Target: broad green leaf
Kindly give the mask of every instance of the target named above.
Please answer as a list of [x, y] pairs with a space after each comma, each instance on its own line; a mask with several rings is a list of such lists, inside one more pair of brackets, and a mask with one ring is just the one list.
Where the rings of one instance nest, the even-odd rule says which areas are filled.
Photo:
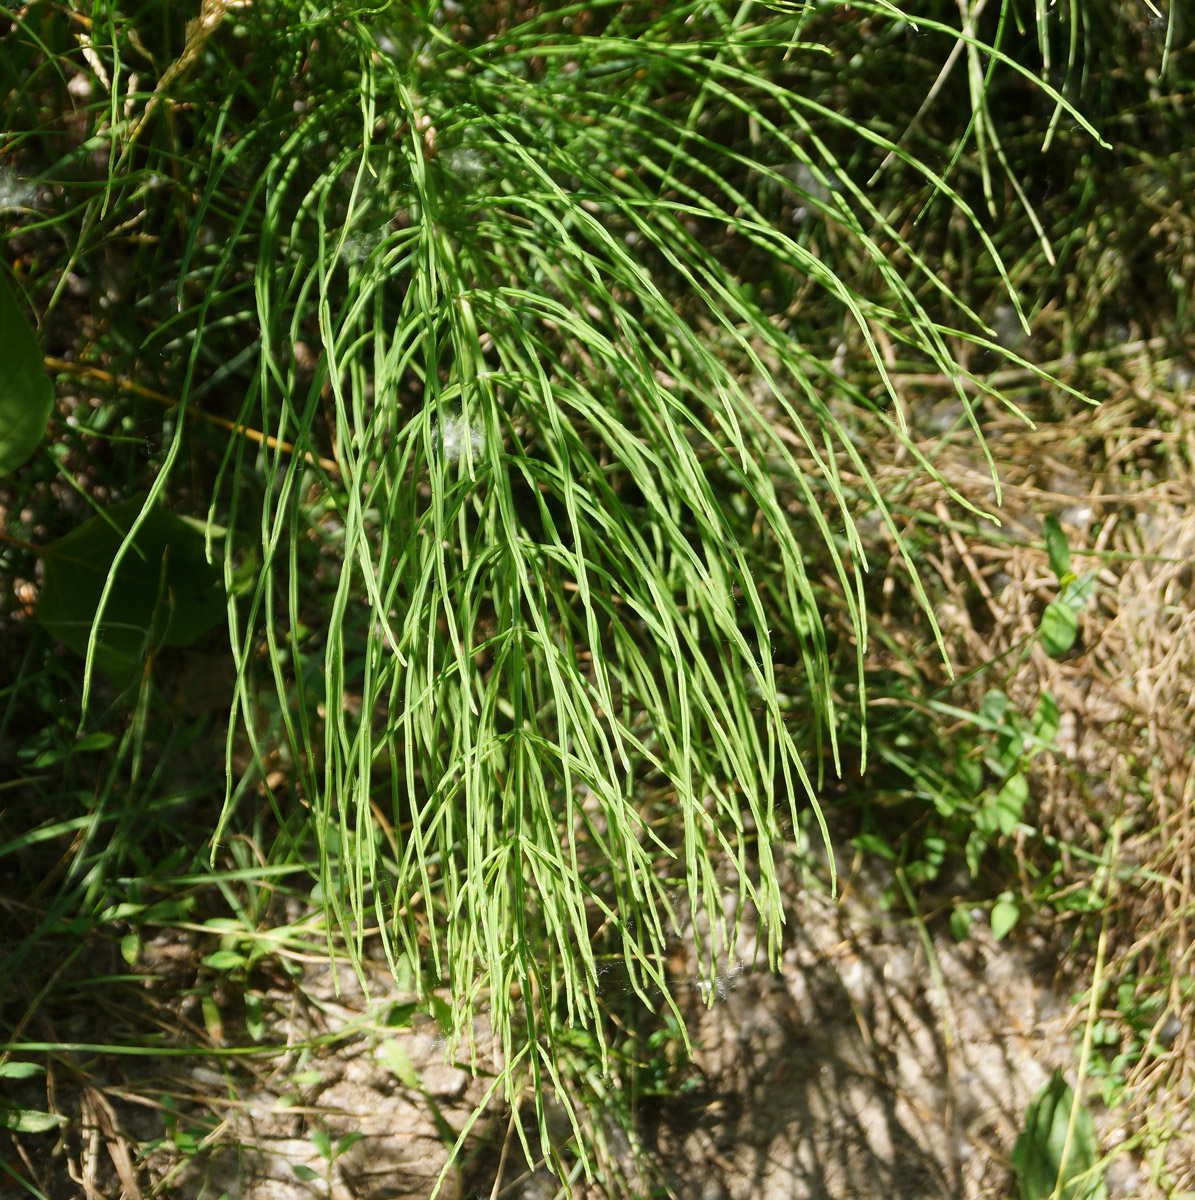
[[9, 1079], [26, 1079], [45, 1074], [45, 1069], [42, 1065], [25, 1061], [11, 1061], [0, 1065], [0, 1078]]
[[[149, 648], [159, 642], [186, 646], [221, 620], [226, 610], [220, 570], [206, 561], [204, 535], [197, 528], [159, 507], [151, 510], [119, 566], [100, 625], [95, 662], [113, 683], [124, 688], [140, 674]], [[41, 622], [57, 638], [84, 656], [103, 590], [123, 540], [143, 506], [138, 499], [116, 505], [44, 549], [44, 580], [37, 611]]]
[[1043, 519], [1044, 531], [1051, 567], [1059, 581], [1065, 581], [1070, 573], [1070, 550], [1068, 542], [1057, 517], [1051, 513]]
[[186, 919], [190, 916], [196, 900], [193, 896], [161, 901], [146, 908], [141, 919], [141, 924], [160, 923], [167, 923]]
[[1077, 634], [1077, 614], [1085, 607], [1094, 594], [1098, 573], [1093, 570], [1064, 585], [1061, 594], [1047, 608], [1042, 618], [1041, 633], [1048, 653], [1053, 657], [1060, 657], [1073, 647]]
[[[1075, 1096], [1058, 1069], [1032, 1101], [1027, 1110], [1024, 1129], [1017, 1140], [1011, 1159], [1016, 1170], [1021, 1200], [1044, 1200], [1056, 1196], [1058, 1200], [1107, 1200], [1107, 1187], [1096, 1167], [1099, 1157], [1093, 1121], [1090, 1113]], [[1079, 1106], [1071, 1141], [1067, 1147], [1067, 1133], [1076, 1102]]]
[[1041, 625], [1041, 632], [1044, 645], [1051, 657], [1059, 658], [1069, 652], [1074, 645], [1077, 635], [1077, 617], [1075, 611], [1065, 598], [1058, 598], [1050, 603], [1043, 614]]
[[1019, 906], [1010, 898], [1004, 896], [997, 900], [993, 907], [990, 922], [993, 937], [998, 941], [1002, 940], [1017, 923], [1020, 913]]
[[0, 474], [13, 471], [28, 459], [42, 439], [53, 405], [54, 396], [52, 384], [44, 369], [41, 350], [35, 333], [22, 313], [6, 279], [0, 277], [0, 368]]
[[298, 1178], [306, 1182], [311, 1182], [320, 1180], [320, 1175], [312, 1169], [302, 1164], [292, 1164], [292, 1170]]

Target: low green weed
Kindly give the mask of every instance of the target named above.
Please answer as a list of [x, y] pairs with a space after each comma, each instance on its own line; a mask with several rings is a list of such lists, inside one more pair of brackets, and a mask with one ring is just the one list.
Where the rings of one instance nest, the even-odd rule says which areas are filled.
[[[898, 794], [864, 809], [864, 829], [851, 840], [856, 849], [895, 863], [911, 887], [931, 887], [944, 873], [950, 875], [960, 858], [973, 882], [989, 867], [994, 880], [1023, 872], [1009, 851], [1017, 835], [1028, 838], [1043, 853], [1032, 871], [1038, 881], [1036, 899], [1072, 912], [1090, 911], [1089, 888], [1055, 889], [1063, 848], [1036, 827], [1032, 799], [1035, 760], [1060, 753], [1056, 740], [1063, 716], [1054, 694], [1042, 687], [1030, 712], [1025, 712], [998, 686], [985, 691], [974, 710], [934, 697], [916, 701], [906, 688], [897, 703], [908, 704], [907, 715], [891, 725], [880, 725], [879, 758], [894, 774]], [[1070, 570], [1070, 549], [1057, 518], [1051, 515], [1043, 523], [1045, 549], [1058, 583], [1058, 595], [1045, 606], [1034, 634], [1014, 647], [1013, 666], [998, 662], [983, 668], [982, 675], [1002, 670], [1009, 681], [1037, 642], [1054, 659], [1071, 653], [1078, 635], [1078, 618], [1094, 596], [1098, 571], [1077, 576]], [[950, 922], [956, 937], [965, 938], [977, 907], [988, 907], [991, 929], [999, 941], [1018, 924], [1026, 899], [1003, 887], [986, 902], [969, 895], [952, 906]], [[893, 833], [884, 809], [894, 803], [915, 816], [912, 830]], [[892, 903], [899, 892], [895, 882], [885, 891], [886, 903]], [[980, 673], [973, 673], [964, 683], [971, 687]], [[948, 697], [952, 688], [936, 694]]]
[[1056, 1072], [1030, 1103], [1022, 1132], [1013, 1151], [1020, 1200], [1107, 1200], [1108, 1190], [1103, 1175], [1092, 1116], [1064, 1079], [1061, 1070]]
[[302, 1164], [293, 1164], [292, 1169], [298, 1178], [306, 1182], [322, 1181], [326, 1187], [329, 1196], [333, 1195], [334, 1183], [333, 1173], [336, 1161], [363, 1139], [364, 1135], [358, 1132], [352, 1132], [338, 1138], [335, 1142], [325, 1129], [317, 1127], [310, 1133], [310, 1139], [319, 1156], [325, 1161], [324, 1175]]

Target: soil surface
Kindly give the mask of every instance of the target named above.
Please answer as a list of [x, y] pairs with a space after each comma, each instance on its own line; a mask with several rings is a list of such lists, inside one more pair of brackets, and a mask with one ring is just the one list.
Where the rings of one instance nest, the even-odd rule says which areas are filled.
[[[865, 877], [853, 879], [841, 904], [792, 880], [786, 922], [789, 944], [777, 975], [749, 969], [726, 981], [722, 999], [696, 1016], [695, 1058], [709, 1085], [688, 1113], [666, 1112], [656, 1136], [678, 1195], [710, 1200], [838, 1200], [844, 1198], [1004, 1197], [1012, 1192], [1011, 1152], [1029, 1100], [1055, 1069], [1073, 1064], [1075, 1048], [1068, 988], [1029, 946], [994, 942], [981, 913], [961, 945], [950, 932], [884, 914], [877, 885]], [[756, 934], [747, 930], [738, 947], [744, 963], [756, 957]]]
[[[754, 925], [745, 918], [727, 968], [711, 989], [698, 985], [696, 960], [679, 949], [677, 997], [693, 1031], [694, 1063], [676, 1097], [640, 1114], [637, 1150], [606, 1120], [606, 1144], [637, 1195], [672, 1195], [683, 1200], [837, 1200], [845, 1198], [1007, 1197], [1014, 1187], [1009, 1157], [1029, 1100], [1055, 1068], [1073, 1066], [1077, 1049], [1068, 966], [1015, 939], [996, 944], [982, 919], [960, 945], [948, 930], [885, 914], [879, 900], [884, 871], [857, 864], [836, 901], [819, 882], [822, 871], [801, 871], [794, 853], [784, 866], [786, 947], [778, 972], [768, 972]], [[558, 1194], [561, 1182], [541, 1164], [526, 1164], [511, 1131], [510, 1112], [498, 1099], [485, 1106], [454, 1165], [449, 1150], [486, 1100], [489, 1039], [484, 1017], [475, 1026], [480, 1074], [445, 1060], [446, 1043], [435, 1020], [417, 1014], [406, 1027], [386, 1027], [407, 1000], [378, 966], [368, 1000], [353, 970], [311, 962], [300, 981], [265, 991], [270, 1043], [300, 1047], [322, 1039], [326, 1047], [296, 1050], [253, 1065], [230, 1060], [182, 1061], [167, 1091], [180, 1120], [145, 1102], [162, 1083], [158, 1061], [153, 1082], [130, 1067], [120, 1084], [93, 1080], [80, 1100], [86, 1131], [60, 1195], [118, 1195], [221, 1196], [253, 1200], [427, 1200], [437, 1184], [446, 1200], [492, 1197], [544, 1200]], [[1135, 1163], [1123, 1155], [1108, 1168], [1111, 1196], [1140, 1195]], [[174, 1133], [191, 1119], [209, 1135], [185, 1156]], [[145, 970], [171, 951], [166, 938], [145, 948]], [[360, 1133], [330, 1165], [319, 1148]], [[592, 1200], [611, 1194], [581, 1178], [572, 1193]], [[135, 1171], [130, 1147], [151, 1145], [163, 1139]], [[849, 865], [852, 851], [844, 845], [837, 859]], [[548, 1122], [565, 1127], [559, 1111]]]

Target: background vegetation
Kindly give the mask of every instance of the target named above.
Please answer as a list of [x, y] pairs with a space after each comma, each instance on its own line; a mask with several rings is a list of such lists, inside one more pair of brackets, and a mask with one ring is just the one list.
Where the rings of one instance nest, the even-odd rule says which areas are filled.
[[[263, 6], [207, 0], [191, 22], [164, 3], [15, 7], [0, 30], [6, 126], [0, 169], [12, 330], [32, 314], [54, 398], [30, 374], [0, 418], [36, 391], [44, 438], [5, 428], [3, 746], [4, 1012], [11, 1174], [32, 1194], [56, 1194], [98, 1128], [123, 1188], [163, 1190], [222, 1140], [159, 1072], [181, 1054], [308, 1068], [269, 997], [304, 990], [304, 963], [338, 955], [368, 982], [384, 967], [410, 999], [337, 1029], [335, 1039], [372, 1037], [426, 1014], [525, 1120], [511, 1123], [529, 1162], [546, 1153], [564, 1178], [609, 1170], [603, 1109], [634, 1130], [642, 1097], [680, 1089], [686, 1032], [669, 963], [681, 927], [692, 932], [707, 998], [730, 969], [743, 913], [763, 914], [769, 963], [782, 946], [780, 859], [821, 840], [891, 864], [884, 902], [966, 937], [978, 911], [998, 938], [1043, 929], [1084, 982], [1078, 1080], [1095, 1075], [1162, 1193], [1189, 1186], [1190, 1158], [1162, 1101], [1189, 1078], [1190, 527], [1181, 495], [1190, 480], [1191, 54], [1180, 16], [1102, 6], [875, 5]], [[155, 1116], [139, 1140], [112, 1116], [112, 1062], [151, 1060], [122, 1082]], [[331, 1188], [343, 1143], [311, 1131]]]

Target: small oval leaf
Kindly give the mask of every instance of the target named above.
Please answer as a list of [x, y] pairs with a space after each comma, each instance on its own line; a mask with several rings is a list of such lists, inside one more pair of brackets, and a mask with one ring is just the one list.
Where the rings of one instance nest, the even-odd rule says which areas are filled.
[[998, 941], [1002, 940], [1012, 929], [1016, 924], [1019, 918], [1019, 907], [1012, 899], [999, 899], [993, 907], [990, 920], [993, 937]]
[[1069, 652], [1074, 645], [1077, 635], [1077, 617], [1074, 609], [1064, 599], [1056, 599], [1046, 609], [1041, 622], [1041, 632], [1044, 645], [1051, 657], [1058, 658]]
[[247, 959], [242, 955], [234, 951], [226, 950], [219, 950], [203, 958], [203, 964], [213, 970], [222, 971], [227, 971], [239, 969], [247, 965]]
[[66, 1118], [55, 1114], [34, 1110], [26, 1110], [4, 1104], [0, 1106], [0, 1126], [16, 1132], [33, 1133], [43, 1133], [59, 1128], [66, 1123]]

